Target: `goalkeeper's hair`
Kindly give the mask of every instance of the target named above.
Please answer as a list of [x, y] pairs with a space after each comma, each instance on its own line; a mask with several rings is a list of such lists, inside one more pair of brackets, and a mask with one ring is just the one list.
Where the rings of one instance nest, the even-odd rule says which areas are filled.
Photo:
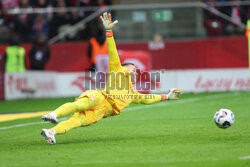
[[127, 62], [128, 63], [123, 63], [120, 65], [124, 66], [131, 65], [135, 66], [135, 64]]

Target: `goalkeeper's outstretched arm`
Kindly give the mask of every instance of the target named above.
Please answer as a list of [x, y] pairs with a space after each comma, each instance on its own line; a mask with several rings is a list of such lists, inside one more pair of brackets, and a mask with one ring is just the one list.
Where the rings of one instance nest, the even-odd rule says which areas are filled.
[[138, 103], [147, 104], [151, 104], [157, 102], [173, 99], [178, 99], [178, 98], [182, 93], [182, 91], [175, 88], [171, 89], [170, 89], [168, 93], [159, 95], [160, 94], [141, 94], [137, 92], [138, 96], [140, 96], [139, 98], [134, 100], [133, 102]]
[[113, 35], [112, 29], [118, 22], [117, 20], [113, 22], [112, 23], [112, 18], [110, 13], [109, 15], [106, 11], [103, 15], [104, 16], [100, 16], [101, 19], [104, 27], [106, 31], [106, 37], [108, 50], [109, 60], [109, 71], [117, 71], [122, 67], [120, 62], [120, 58], [119, 58], [116, 46]]

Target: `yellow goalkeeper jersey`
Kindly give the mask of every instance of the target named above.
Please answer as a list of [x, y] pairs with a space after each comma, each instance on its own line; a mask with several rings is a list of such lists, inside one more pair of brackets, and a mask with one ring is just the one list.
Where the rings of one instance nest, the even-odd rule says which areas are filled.
[[105, 87], [101, 92], [105, 97], [108, 102], [113, 106], [113, 113], [116, 114], [120, 114], [122, 110], [123, 110], [127, 107], [128, 107], [131, 102], [149, 104], [156, 102], [161, 101], [161, 95], [144, 95], [137, 92], [131, 81], [131, 78], [128, 69], [124, 67], [122, 67], [118, 54], [113, 36], [111, 37], [107, 37], [107, 43], [109, 58], [109, 72], [107, 82]]

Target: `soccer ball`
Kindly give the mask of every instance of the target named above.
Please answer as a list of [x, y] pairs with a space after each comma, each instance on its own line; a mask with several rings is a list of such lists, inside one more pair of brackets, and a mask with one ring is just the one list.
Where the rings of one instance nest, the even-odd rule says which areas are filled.
[[233, 124], [235, 119], [234, 116], [233, 112], [231, 110], [227, 109], [221, 109], [215, 113], [214, 117], [214, 121], [215, 123], [219, 128], [223, 128], [224, 129], [229, 127]]

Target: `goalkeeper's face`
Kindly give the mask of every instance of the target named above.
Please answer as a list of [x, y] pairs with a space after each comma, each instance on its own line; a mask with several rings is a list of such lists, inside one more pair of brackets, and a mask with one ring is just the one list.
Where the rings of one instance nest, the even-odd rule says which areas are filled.
[[131, 78], [131, 82], [134, 83], [136, 82], [138, 74], [137, 75], [136, 67], [134, 65], [130, 64], [128, 65], [123, 66], [126, 68], [127, 68], [130, 74]]

